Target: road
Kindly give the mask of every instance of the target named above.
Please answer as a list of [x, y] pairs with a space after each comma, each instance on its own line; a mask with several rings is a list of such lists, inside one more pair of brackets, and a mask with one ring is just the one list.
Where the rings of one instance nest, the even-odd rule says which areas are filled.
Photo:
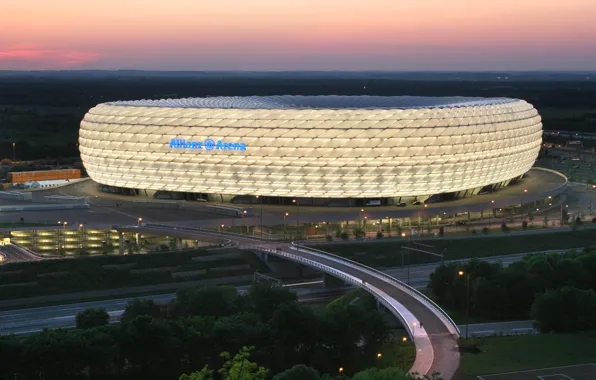
[[41, 258], [28, 252], [20, 249], [10, 244], [6, 245], [0, 245], [0, 251], [3, 255], [5, 259], [3, 260], [6, 262], [16, 262], [37, 261]]
[[[430, 279], [430, 274], [443, 263], [437, 262], [438, 263], [433, 263], [411, 266], [400, 267], [385, 269], [382, 271], [420, 290], [425, 289]], [[494, 263], [501, 262], [505, 267], [515, 262], [520, 260], [525, 256], [529, 254], [534, 254], [563, 253], [567, 251], [565, 248], [561, 250], [554, 250], [531, 252], [501, 256], [494, 256], [481, 258], [482, 261], [486, 261], [490, 263]], [[444, 261], [445, 264], [454, 263], [464, 263], [473, 259], [460, 259], [456, 260]]]
[[460, 330], [462, 333], [462, 337], [469, 336], [467, 337], [482, 336], [503, 335], [534, 334], [538, 332], [533, 325], [533, 321], [529, 320], [524, 321], [515, 321], [499, 322], [463, 325], [459, 326]]
[[[452, 215], [456, 213], [486, 211], [491, 208], [500, 208], [519, 203], [524, 190], [528, 190], [523, 199], [524, 203], [545, 198], [549, 195], [555, 195], [564, 190], [564, 180], [556, 174], [532, 168], [524, 180], [493, 193], [444, 202], [414, 206], [398, 207], [392, 206], [366, 207], [364, 212], [360, 212], [361, 207], [310, 207], [305, 204], [300, 207], [293, 205], [251, 205], [257, 215], [263, 209], [263, 225], [277, 225], [302, 223], [341, 222], [348, 220], [361, 220], [365, 217], [372, 221], [384, 218], [424, 217], [442, 215]], [[179, 222], [198, 227], [214, 226], [235, 224], [237, 226], [252, 226], [262, 223], [259, 217], [234, 219], [215, 215], [206, 211], [200, 203], [186, 202], [182, 209], [164, 208], [157, 203], [138, 205], [134, 201], [153, 200], [144, 196], [135, 197], [104, 193], [98, 190], [98, 185], [92, 181], [84, 181], [68, 186], [34, 193], [34, 202], [41, 197], [49, 195], [90, 196], [91, 208], [87, 210], [30, 211], [0, 214], [0, 222], [15, 222], [22, 216], [26, 222], [36, 222], [52, 224], [66, 220], [71, 225], [85, 224], [89, 225], [135, 224], [139, 217], [146, 221], [161, 222]], [[286, 212], [290, 215], [284, 218]]]
[[[44, 329], [71, 328], [76, 326], [76, 314], [88, 308], [104, 308], [110, 315], [112, 324], [118, 322], [127, 304], [132, 301], [134, 297], [78, 303], [71, 304], [14, 310], [0, 312], [0, 335], [17, 334], [27, 334], [40, 331]], [[288, 288], [297, 293], [300, 302], [323, 302], [346, 292], [349, 288], [328, 289], [295, 287], [293, 286], [307, 285], [312, 282], [297, 284]], [[175, 294], [165, 294], [140, 297], [144, 299], [151, 299], [157, 303], [166, 304], [175, 298]], [[248, 286], [237, 287], [241, 295], [247, 291]]]

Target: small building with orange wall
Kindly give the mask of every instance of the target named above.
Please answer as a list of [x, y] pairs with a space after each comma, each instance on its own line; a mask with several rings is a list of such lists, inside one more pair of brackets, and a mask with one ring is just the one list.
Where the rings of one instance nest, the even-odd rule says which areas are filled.
[[12, 184], [19, 184], [28, 182], [41, 181], [59, 180], [72, 179], [76, 179], [81, 178], [81, 173], [79, 169], [61, 169], [59, 170], [31, 171], [25, 172], [10, 172], [9, 177]]

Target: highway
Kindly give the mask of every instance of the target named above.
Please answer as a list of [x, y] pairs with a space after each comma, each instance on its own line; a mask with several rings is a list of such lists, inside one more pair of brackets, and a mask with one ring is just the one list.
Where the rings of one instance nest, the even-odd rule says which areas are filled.
[[[110, 316], [110, 323], [117, 323], [122, 315], [127, 304], [132, 301], [134, 297], [78, 303], [71, 304], [13, 310], [0, 312], [0, 335], [17, 334], [22, 335], [41, 331], [44, 329], [71, 328], [76, 326], [76, 315], [83, 310], [90, 308], [104, 308]], [[297, 294], [300, 302], [312, 303], [330, 300], [346, 292], [349, 288], [328, 289], [297, 287], [288, 287]], [[160, 304], [166, 304], [176, 297], [174, 293], [139, 297], [145, 299], [150, 299]], [[247, 292], [248, 286], [237, 287], [240, 294]], [[313, 282], [307, 282], [303, 285], [311, 284]], [[299, 286], [304, 284], [293, 284]]]

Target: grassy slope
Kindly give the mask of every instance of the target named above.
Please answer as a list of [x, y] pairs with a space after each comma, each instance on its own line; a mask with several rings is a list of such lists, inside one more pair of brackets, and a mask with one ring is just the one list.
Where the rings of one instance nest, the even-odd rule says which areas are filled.
[[[596, 230], [583, 230], [581, 231], [570, 231], [536, 235], [519, 235], [487, 237], [468, 239], [454, 239], [442, 238], [422, 242], [434, 246], [433, 252], [441, 252], [446, 249], [445, 260], [449, 260], [474, 257], [483, 257], [557, 249], [584, 247], [596, 244]], [[401, 265], [402, 260], [400, 251], [402, 246], [407, 246], [408, 242], [404, 241], [354, 244], [340, 244], [318, 245], [316, 248], [337, 254], [374, 267], [388, 267]], [[418, 264], [440, 261], [438, 257], [412, 252], [410, 260], [406, 254], [405, 263]]]
[[479, 340], [480, 353], [476, 354], [467, 353], [462, 355], [460, 366], [457, 379], [471, 379], [478, 375], [561, 366], [595, 362], [596, 354], [596, 331], [573, 334], [546, 334], [523, 336], [491, 337]]

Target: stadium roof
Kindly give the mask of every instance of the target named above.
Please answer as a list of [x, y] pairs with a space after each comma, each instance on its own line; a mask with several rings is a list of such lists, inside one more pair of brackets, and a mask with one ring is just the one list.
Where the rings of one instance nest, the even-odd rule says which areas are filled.
[[295, 96], [286, 95], [278, 96], [218, 97], [150, 100], [119, 101], [104, 103], [113, 106], [149, 107], [192, 108], [211, 108], [220, 109], [224, 108], [243, 109], [405, 109], [428, 108], [445, 108], [478, 107], [513, 103], [520, 100], [507, 98], [452, 97], [385, 96]]

